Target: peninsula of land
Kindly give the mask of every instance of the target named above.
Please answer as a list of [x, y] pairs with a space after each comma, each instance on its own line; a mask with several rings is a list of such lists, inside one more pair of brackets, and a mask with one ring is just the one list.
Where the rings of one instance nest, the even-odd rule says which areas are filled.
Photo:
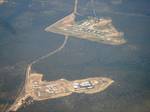
[[82, 39], [86, 39], [87, 40], [96, 42], [101, 43], [112, 45], [121, 45], [125, 43], [126, 43], [126, 41], [123, 37], [123, 32], [121, 32], [117, 31], [117, 30], [112, 23], [112, 21], [110, 18], [106, 18], [100, 17], [102, 18], [93, 17], [89, 17], [86, 19], [80, 21], [76, 21], [76, 14], [78, 14], [77, 11], [78, 0], [75, 0], [75, 3], [73, 12], [67, 16], [59, 20], [53, 24], [44, 29], [46, 30], [44, 31], [51, 32], [63, 35], [70, 37], [74, 37]]
[[114, 82], [112, 79], [104, 77], [93, 77], [79, 80], [69, 81], [65, 79], [60, 79], [53, 81], [42, 81], [43, 75], [44, 74], [34, 73], [30, 73], [31, 67], [30, 69], [30, 65], [27, 70], [25, 83], [24, 87], [24, 91], [22, 93], [16, 100], [13, 105], [9, 108], [8, 112], [12, 111], [16, 111], [22, 106], [29, 103], [29, 104], [33, 101], [39, 101], [43, 100], [50, 99], [58, 98], [70, 95], [73, 93], [77, 93], [92, 94], [103, 91], [104, 90]]

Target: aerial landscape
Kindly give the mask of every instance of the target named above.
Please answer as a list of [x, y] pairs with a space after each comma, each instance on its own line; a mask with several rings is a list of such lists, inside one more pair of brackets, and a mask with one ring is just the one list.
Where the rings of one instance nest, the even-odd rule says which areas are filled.
[[24, 0], [20, 1], [14, 0], [0, 0], [0, 63], [0, 112], [74, 112], [82, 111], [83, 112], [149, 112], [150, 108], [150, 75], [149, 66], [150, 58], [149, 54], [150, 16], [149, 5], [150, 1], [146, 0], [141, 1], [141, 0], [132, 1], [128, 0], [56, 0]]
[[[43, 81], [42, 80], [43, 75], [41, 74], [36, 73], [32, 73], [32, 66], [42, 60], [55, 54], [56, 53], [61, 51], [65, 46], [67, 42], [68, 36], [69, 36], [67, 32], [63, 34], [66, 35], [63, 43], [60, 47], [53, 51], [47, 54], [42, 56], [31, 62], [28, 66], [26, 70], [26, 77], [24, 82], [23, 89], [21, 90], [14, 103], [6, 110], [7, 112], [16, 111], [22, 106], [28, 102], [27, 98], [33, 98], [34, 101], [49, 99], [53, 98], [57, 98], [67, 96], [73, 93], [73, 92], [78, 93], [92, 94], [95, 93], [100, 92], [104, 90], [114, 81], [111, 79], [103, 77], [89, 78], [80, 80], [70, 81], [70, 82], [65, 79], [61, 79], [56, 81], [49, 82]], [[75, 19], [77, 11], [78, 0], [75, 0], [73, 11], [70, 18], [70, 15], [59, 21], [62, 21], [54, 24], [59, 27], [59, 23], [60, 25], [60, 27], [66, 28], [65, 26], [72, 26], [72, 23], [75, 22]], [[87, 37], [89, 38], [86, 39], [91, 40], [89, 39], [93, 37], [89, 37], [85, 34], [88, 32], [79, 32], [82, 30], [75, 30], [77, 32], [74, 32], [74, 30], [75, 29], [68, 29], [68, 31], [73, 31], [74, 33], [76, 36], [76, 33], [81, 35], [78, 36], [82, 37], [83, 33], [85, 36], [83, 37]], [[114, 36], [112, 39], [108, 41], [109, 43], [119, 45], [125, 43], [125, 41], [122, 42], [120, 39], [113, 41], [115, 38]], [[104, 23], [101, 19], [100, 22], [97, 23], [93, 22], [86, 22], [92, 24], [88, 27], [94, 26], [93, 27], [98, 24], [102, 25], [103, 28], [105, 25], [105, 21], [104, 19]], [[95, 35], [96, 37], [93, 38], [99, 38], [104, 35], [100, 33], [99, 36]], [[51, 26], [47, 28], [46, 27], [46, 31], [51, 31]], [[105, 33], [103, 38], [109, 38], [112, 36], [105, 35]], [[120, 36], [119, 33], [118, 35], [117, 33], [116, 38], [121, 37]], [[115, 34], [116, 33], [118, 32], [114, 29], [116, 28], [111, 28], [115, 30]], [[52, 28], [56, 26], [54, 25], [52, 25]], [[90, 35], [93, 32], [89, 32]], [[83, 28], [86, 29], [86, 28], [87, 27]], [[101, 43], [101, 38], [100, 41]]]

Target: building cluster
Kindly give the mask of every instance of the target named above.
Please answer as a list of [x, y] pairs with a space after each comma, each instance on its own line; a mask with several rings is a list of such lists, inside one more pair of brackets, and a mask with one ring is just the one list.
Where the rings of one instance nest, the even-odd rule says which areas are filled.
[[82, 21], [78, 23], [78, 22], [73, 25], [68, 27], [64, 27], [63, 30], [68, 33], [72, 35], [77, 35], [77, 34], [81, 35], [81, 34], [84, 36], [80, 38], [95, 39], [98, 41], [104, 41], [106, 43], [112, 43], [116, 44], [123, 43], [126, 41], [121, 37], [123, 37], [123, 33], [122, 32], [118, 32], [114, 26], [112, 25], [112, 21], [111, 19], [107, 19], [103, 18], [99, 19], [95, 18], [90, 18], [92, 19], [89, 19]]
[[51, 94], [56, 93], [57, 93], [58, 89], [59, 90], [56, 84], [50, 84], [46, 86], [45, 91]]
[[56, 94], [60, 92], [60, 88], [57, 88], [59, 87], [55, 84], [47, 84], [43, 85], [39, 85], [39, 88], [37, 85], [35, 89], [34, 87], [34, 91], [37, 93], [38, 97], [40, 97], [50, 94]]
[[74, 82], [73, 85], [74, 89], [89, 89], [94, 88], [94, 85], [89, 81], [86, 81], [82, 82]]
[[103, 35], [106, 39], [107, 37], [116, 36], [121, 36], [121, 34], [113, 27], [111, 23], [113, 21], [110, 19], [106, 19], [100, 18], [102, 19], [93, 18], [92, 19], [88, 19], [81, 22], [77, 23], [73, 25], [67, 29], [68, 28], [65, 28], [63, 29], [69, 32], [75, 32], [73, 33], [82, 32], [87, 34], [91, 34], [94, 35], [99, 38], [103, 38]]

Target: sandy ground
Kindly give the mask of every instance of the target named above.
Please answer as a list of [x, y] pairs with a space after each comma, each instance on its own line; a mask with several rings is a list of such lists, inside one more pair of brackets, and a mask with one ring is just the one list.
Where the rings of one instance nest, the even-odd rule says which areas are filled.
[[7, 1], [3, 0], [0, 0], [0, 5], [4, 3], [5, 2]]

